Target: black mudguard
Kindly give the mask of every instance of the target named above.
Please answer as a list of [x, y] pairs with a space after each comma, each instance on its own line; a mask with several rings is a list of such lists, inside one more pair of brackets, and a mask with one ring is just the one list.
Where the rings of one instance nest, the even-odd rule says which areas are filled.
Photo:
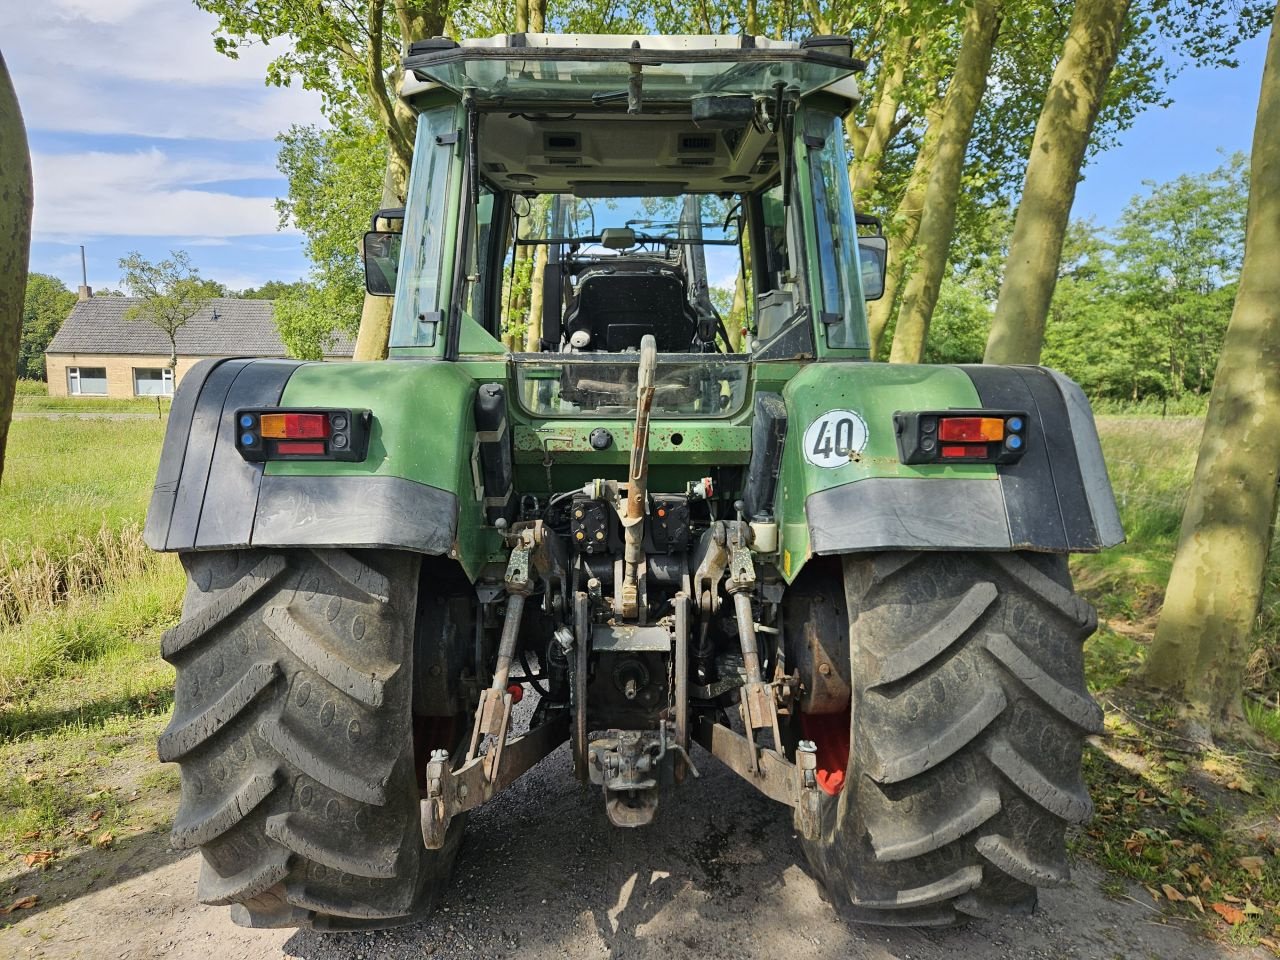
[[998, 484], [988, 480], [871, 478], [814, 492], [805, 501], [811, 548], [816, 555], [892, 549], [929, 550], [1026, 550], [1057, 553], [1095, 552], [1124, 541], [1124, 534], [1107, 473], [1090, 406], [1079, 386], [1060, 373], [1043, 367], [969, 365], [962, 368], [973, 382], [984, 408], [1028, 410], [1038, 440], [1018, 462], [997, 465]]
[[200, 361], [183, 378], [174, 397], [144, 532], [146, 545], [159, 552], [258, 547], [358, 547], [404, 549], [427, 554], [444, 554], [453, 546], [459, 508], [455, 494], [403, 478], [383, 476], [273, 476], [264, 474], [264, 463], [246, 461], [235, 447], [235, 412], [242, 408], [278, 406], [289, 378], [305, 361], [233, 358]]

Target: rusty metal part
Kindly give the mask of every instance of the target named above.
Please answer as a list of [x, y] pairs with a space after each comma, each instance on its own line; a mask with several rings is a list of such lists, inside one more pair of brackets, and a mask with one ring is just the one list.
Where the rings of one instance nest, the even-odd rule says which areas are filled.
[[587, 688], [589, 651], [591, 635], [590, 601], [587, 593], [579, 591], [575, 594], [574, 619], [576, 638], [576, 650], [572, 683], [572, 701], [574, 713], [574, 724], [572, 749], [575, 773], [578, 780], [585, 784], [589, 781], [588, 763]]
[[624, 575], [621, 585], [616, 588], [618, 600], [618, 613], [627, 618], [635, 617], [640, 609], [640, 589], [637, 583], [644, 558], [644, 524], [647, 507], [647, 494], [650, 412], [653, 400], [657, 358], [656, 341], [652, 335], [646, 333], [641, 342], [637, 381], [637, 407], [626, 494], [620, 513], [621, 521], [624, 528]]
[[787, 599], [784, 614], [791, 657], [791, 666], [798, 672], [801, 684], [799, 703], [800, 712], [811, 714], [842, 713], [849, 708], [851, 694], [848, 620], [843, 593], [837, 580], [834, 590], [808, 589], [801, 587]]
[[797, 763], [792, 763], [776, 750], [760, 748], [728, 727], [714, 722], [704, 715], [698, 721], [695, 731], [696, 740], [709, 752], [728, 766], [764, 795], [793, 809], [793, 822], [797, 832], [808, 839], [818, 838], [820, 831], [820, 813], [823, 796], [816, 783], [816, 752], [797, 750]]
[[506, 742], [502, 740], [487, 754], [469, 759], [458, 770], [452, 770], [448, 751], [434, 750], [426, 767], [426, 792], [420, 803], [420, 816], [423, 841], [427, 849], [440, 849], [444, 844], [450, 820], [455, 816], [482, 804], [504, 789], [569, 738], [567, 716], [563, 711], [555, 711], [548, 721], [525, 734]]
[[735, 611], [746, 676], [746, 681], [741, 690], [739, 705], [744, 726], [750, 735], [757, 729], [772, 730], [775, 749], [781, 749], [782, 742], [776, 704], [772, 687], [765, 683], [758, 648], [750, 592], [754, 584], [753, 567], [741, 568], [735, 563], [727, 586], [734, 599]]
[[696, 608], [704, 614], [714, 613], [720, 606], [719, 583], [732, 565], [735, 573], [746, 572], [752, 585], [755, 581], [754, 564], [749, 549], [753, 534], [748, 524], [732, 521], [715, 521], [703, 535], [694, 554], [693, 599]]
[[497, 751], [501, 751], [509, 725], [509, 705], [505, 703], [510, 672], [515, 655], [526, 598], [533, 592], [535, 574], [543, 579], [550, 593], [552, 579], [558, 574], [558, 562], [548, 546], [548, 539], [541, 521], [516, 525], [507, 538], [512, 548], [505, 573], [503, 586], [508, 596], [505, 614], [493, 678], [488, 688], [481, 692], [466, 760], [477, 757], [483, 737], [492, 735], [498, 738]]

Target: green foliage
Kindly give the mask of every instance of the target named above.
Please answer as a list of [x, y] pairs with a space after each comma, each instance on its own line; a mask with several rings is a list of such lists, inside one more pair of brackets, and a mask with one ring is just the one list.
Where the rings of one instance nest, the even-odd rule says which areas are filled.
[[119, 260], [119, 266], [124, 273], [123, 283], [133, 296], [140, 298], [142, 302], [129, 308], [124, 315], [125, 320], [144, 320], [152, 323], [165, 333], [171, 344], [170, 366], [176, 366], [177, 356], [176, 333], [213, 298], [225, 295], [226, 289], [221, 284], [203, 279], [184, 250], [170, 251], [170, 258], [153, 264], [136, 251]]
[[327, 128], [295, 125], [277, 138], [281, 146], [277, 164], [289, 182], [288, 196], [276, 202], [282, 226], [294, 226], [305, 234], [305, 250], [313, 266], [308, 282], [294, 285], [276, 298], [275, 319], [291, 356], [318, 359], [338, 328], [356, 334], [364, 295], [364, 275], [360, 253], [362, 236], [369, 228], [371, 216], [381, 205], [386, 149], [381, 133], [371, 121], [353, 118], [341, 125]]
[[1043, 362], [1069, 373], [1091, 396], [1129, 401], [1207, 393], [1212, 384], [1218, 353], [1229, 320], [1244, 247], [1244, 217], [1247, 205], [1247, 159], [1238, 153], [1216, 170], [1200, 175], [1184, 175], [1166, 184], [1148, 184], [1149, 193], [1131, 199], [1117, 227], [1107, 234], [1091, 224], [1075, 223], [1069, 231], [1047, 331]]
[[22, 327], [18, 358], [18, 377], [42, 381], [45, 377], [44, 351], [76, 302], [76, 294], [66, 288], [62, 281], [52, 276], [39, 273], [30, 273], [27, 278], [22, 318]]
[[239, 298], [244, 299], [267, 300], [277, 300], [287, 295], [301, 292], [306, 286], [305, 281], [297, 281], [291, 282], [285, 281], [271, 280], [256, 288], [248, 288], [235, 294]]
[[947, 276], [942, 284], [931, 322], [929, 338], [925, 346], [924, 363], [981, 363], [991, 319], [990, 301], [971, 284]]

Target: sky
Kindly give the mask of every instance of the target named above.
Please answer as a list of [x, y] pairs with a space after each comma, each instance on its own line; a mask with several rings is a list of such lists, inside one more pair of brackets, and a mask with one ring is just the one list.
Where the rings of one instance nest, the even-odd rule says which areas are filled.
[[[174, 248], [187, 250], [203, 275], [236, 290], [304, 276], [308, 270], [299, 233], [279, 230], [272, 200], [286, 188], [275, 166], [275, 135], [292, 124], [320, 122], [319, 97], [297, 88], [267, 88], [261, 78], [277, 47], [248, 49], [234, 62], [214, 52], [211, 36], [216, 20], [183, 0], [1, 0], [0, 45], [11, 72], [26, 121], [33, 158], [36, 197], [31, 269], [61, 277], [72, 289], [80, 283], [80, 243], [86, 246], [90, 286], [120, 288], [118, 260], [135, 249], [154, 261]], [[1265, 36], [1243, 44], [1235, 71], [1187, 70], [1170, 87], [1173, 106], [1144, 113], [1116, 147], [1094, 160], [1079, 188], [1073, 213], [1109, 225], [1146, 180], [1165, 181], [1183, 173], [1207, 172], [1222, 162], [1218, 151], [1248, 150], [1265, 52]]]

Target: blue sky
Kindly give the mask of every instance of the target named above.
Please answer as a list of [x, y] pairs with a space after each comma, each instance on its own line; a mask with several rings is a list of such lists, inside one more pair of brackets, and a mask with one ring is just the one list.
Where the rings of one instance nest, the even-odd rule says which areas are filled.
[[[118, 259], [134, 249], [155, 260], [172, 248], [187, 249], [203, 274], [236, 289], [304, 276], [307, 266], [298, 233], [278, 230], [272, 199], [285, 188], [275, 168], [275, 134], [290, 124], [319, 121], [319, 99], [304, 90], [267, 88], [262, 81], [265, 65], [278, 48], [247, 50], [237, 62], [215, 54], [210, 36], [215, 21], [183, 0], [5, 0], [0, 5], [0, 43], [16, 85], [29, 131], [37, 187], [31, 269], [59, 276], [72, 287], [79, 283], [79, 243], [87, 246], [90, 285], [96, 288], [119, 286]], [[1238, 71], [1187, 70], [1171, 86], [1172, 107], [1143, 114], [1115, 148], [1092, 163], [1077, 194], [1074, 214], [1110, 224], [1145, 181], [1210, 170], [1222, 161], [1217, 150], [1248, 150], [1265, 49], [1265, 37], [1244, 44]]]

